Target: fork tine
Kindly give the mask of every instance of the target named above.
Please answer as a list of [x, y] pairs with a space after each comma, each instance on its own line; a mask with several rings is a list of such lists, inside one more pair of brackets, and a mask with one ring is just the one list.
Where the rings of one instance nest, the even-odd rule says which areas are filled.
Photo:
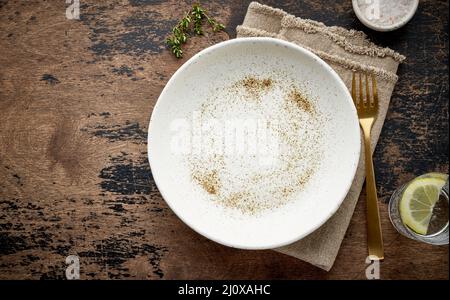
[[371, 75], [372, 79], [372, 87], [373, 99], [373, 103], [374, 107], [378, 107], [378, 100], [377, 85], [376, 78], [374, 74]]
[[362, 108], [366, 105], [364, 103], [363, 90], [362, 77], [360, 73], [359, 75], [359, 107]]
[[372, 106], [371, 95], [370, 97], [369, 81], [367, 73], [365, 73], [365, 81], [366, 97], [366, 107]]
[[356, 83], [355, 72], [353, 72], [352, 75], [352, 88], [351, 92], [353, 101], [356, 108], [358, 107], [358, 103], [356, 93]]

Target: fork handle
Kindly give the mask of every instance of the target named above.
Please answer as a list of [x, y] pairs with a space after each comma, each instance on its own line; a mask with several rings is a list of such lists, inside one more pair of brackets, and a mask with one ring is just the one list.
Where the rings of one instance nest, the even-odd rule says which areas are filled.
[[371, 126], [362, 126], [364, 132], [365, 154], [366, 178], [366, 186], [367, 218], [367, 226], [368, 242], [369, 258], [372, 260], [384, 260], [384, 252], [382, 235], [380, 218], [374, 170], [371, 147], [370, 134]]

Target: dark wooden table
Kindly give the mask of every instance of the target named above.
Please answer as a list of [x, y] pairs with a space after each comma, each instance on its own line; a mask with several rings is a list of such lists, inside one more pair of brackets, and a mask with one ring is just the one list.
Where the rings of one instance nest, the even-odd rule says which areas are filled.
[[[183, 62], [199, 50], [220, 41], [235, 37], [235, 27], [242, 22], [249, 1], [204, 1], [204, 6], [227, 26], [226, 32], [194, 39], [186, 45], [186, 57], [177, 61], [165, 48], [164, 41], [174, 24], [191, 5], [192, 1], [126, 0], [103, 1], [81, 0], [81, 20], [67, 20], [65, 2], [60, 0], [36, 1], [0, 0], [0, 279], [50, 279], [65, 278], [65, 257], [76, 253], [80, 258], [82, 279], [132, 278], [141, 279], [339, 279], [365, 278], [366, 237], [364, 195], [360, 200], [333, 269], [328, 273], [294, 258], [270, 251], [242, 251], [221, 246], [194, 233], [171, 212], [155, 187], [147, 160], [146, 131], [150, 114], [157, 98], [168, 79]], [[387, 202], [394, 189], [411, 178], [430, 171], [448, 172], [448, 95], [448, 1], [422, 0], [415, 18], [404, 28], [392, 33], [376, 33], [363, 27], [352, 12], [351, 1], [262, 1], [302, 17], [365, 31], [376, 43], [393, 48], [407, 56], [407, 61], [399, 69], [399, 77], [385, 125], [374, 157], [377, 177], [387, 257], [381, 267], [381, 277], [387, 279], [448, 279], [448, 246], [436, 247], [418, 243], [400, 236], [392, 227], [387, 216]]]

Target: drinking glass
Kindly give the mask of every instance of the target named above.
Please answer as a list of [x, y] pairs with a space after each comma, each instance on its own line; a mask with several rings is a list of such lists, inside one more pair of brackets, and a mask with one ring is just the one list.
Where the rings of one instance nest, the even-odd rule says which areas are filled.
[[416, 232], [403, 222], [400, 212], [400, 208], [399, 208], [403, 193], [412, 181], [409, 182], [403, 185], [396, 190], [391, 197], [389, 204], [389, 216], [392, 223], [398, 232], [405, 236], [414, 240], [436, 245], [444, 245], [449, 244], [449, 217], [448, 219], [449, 190], [448, 175], [437, 173], [429, 173], [415, 178], [430, 178], [437, 177], [441, 178], [446, 177], [446, 182], [440, 193], [439, 199], [434, 206], [432, 215], [428, 229], [425, 235]]

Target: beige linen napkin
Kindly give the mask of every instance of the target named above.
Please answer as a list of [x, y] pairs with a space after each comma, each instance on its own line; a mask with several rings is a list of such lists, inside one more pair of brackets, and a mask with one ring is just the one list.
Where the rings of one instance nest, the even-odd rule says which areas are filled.
[[[362, 32], [350, 30], [335, 26], [329, 27], [319, 22], [298, 18], [278, 9], [252, 2], [249, 7], [246, 15], [243, 24], [237, 27], [237, 37], [274, 37], [295, 43], [313, 52], [327, 62], [340, 76], [347, 86], [351, 88], [352, 71], [372, 72], [377, 75], [380, 108], [378, 117], [372, 132], [372, 145], [374, 149], [378, 140], [388, 108], [391, 95], [397, 80], [396, 72], [399, 64], [406, 58], [388, 48], [381, 48], [370, 42]], [[331, 219], [316, 231], [300, 241], [275, 250], [308, 262], [321, 268], [329, 271], [333, 265], [351, 218], [365, 179], [364, 153], [362, 148], [358, 169], [349, 192], [339, 209]]]

